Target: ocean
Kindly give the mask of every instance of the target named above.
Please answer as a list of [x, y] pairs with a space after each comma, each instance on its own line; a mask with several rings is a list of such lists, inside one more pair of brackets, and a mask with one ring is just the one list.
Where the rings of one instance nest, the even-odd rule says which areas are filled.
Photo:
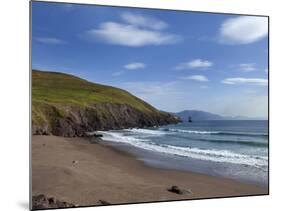
[[218, 176], [235, 179], [244, 182], [258, 184], [264, 186], [268, 185], [268, 121], [259, 120], [255, 121], [250, 120], [220, 121], [195, 121], [191, 123], [185, 122], [174, 125], [169, 125], [158, 127], [142, 129], [133, 128], [129, 129], [109, 131], [99, 131], [103, 136], [103, 140], [108, 141], [112, 144], [136, 155], [138, 159], [143, 161], [147, 164], [155, 167], [197, 172], [214, 176]]

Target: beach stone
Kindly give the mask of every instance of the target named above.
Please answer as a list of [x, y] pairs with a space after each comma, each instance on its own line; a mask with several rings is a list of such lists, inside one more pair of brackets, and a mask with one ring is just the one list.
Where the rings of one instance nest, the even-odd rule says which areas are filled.
[[39, 195], [33, 196], [32, 199], [33, 209], [38, 209], [45, 208], [46, 204], [48, 204], [47, 197], [46, 199], [45, 195], [41, 194]]
[[51, 197], [52, 198], [48, 198], [48, 203], [51, 204], [55, 204], [55, 198]]
[[104, 200], [100, 200], [98, 201], [100, 205], [109, 205], [112, 204]]
[[194, 193], [190, 190], [192, 189], [188, 189], [184, 191], [189, 194], [193, 194]]
[[73, 164], [77, 164], [79, 162], [77, 160], [73, 160], [72, 163]]
[[39, 209], [56, 208], [62, 208], [71, 207], [75, 207], [75, 205], [74, 204], [58, 200], [53, 197], [48, 197], [43, 194], [39, 194], [39, 195], [32, 196], [32, 209]]
[[181, 189], [177, 186], [171, 186], [171, 187], [167, 189], [169, 191], [173, 193], [180, 194], [184, 194], [184, 190]]
[[93, 135], [95, 138], [99, 138], [104, 136], [101, 134], [95, 134]]

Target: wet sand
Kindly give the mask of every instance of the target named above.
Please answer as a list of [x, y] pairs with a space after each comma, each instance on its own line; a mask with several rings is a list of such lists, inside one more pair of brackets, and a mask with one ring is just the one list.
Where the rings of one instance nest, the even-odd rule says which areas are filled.
[[[101, 205], [100, 200], [115, 204], [175, 200], [204, 198], [249, 195], [261, 195], [268, 194], [267, 188], [241, 183], [234, 180], [216, 177], [190, 172], [163, 169], [147, 166], [130, 154], [112, 147], [105, 143], [91, 143], [87, 140], [82, 138], [68, 138], [53, 136], [32, 136], [32, 195], [44, 194], [49, 197], [54, 197], [59, 200], [74, 204], [80, 206]], [[174, 185], [184, 191], [184, 194], [177, 194], [166, 190]]]

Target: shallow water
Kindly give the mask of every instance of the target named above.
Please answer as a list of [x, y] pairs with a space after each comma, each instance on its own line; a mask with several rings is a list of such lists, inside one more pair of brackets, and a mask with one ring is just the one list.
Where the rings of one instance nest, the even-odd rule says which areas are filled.
[[185, 170], [232, 178], [251, 183], [267, 185], [268, 181], [268, 121], [200, 121], [202, 122], [183, 123], [155, 128], [139, 129], [130, 129], [111, 131], [100, 131], [104, 135], [103, 139], [120, 145], [124, 145], [140, 159], [151, 165], [163, 168]]

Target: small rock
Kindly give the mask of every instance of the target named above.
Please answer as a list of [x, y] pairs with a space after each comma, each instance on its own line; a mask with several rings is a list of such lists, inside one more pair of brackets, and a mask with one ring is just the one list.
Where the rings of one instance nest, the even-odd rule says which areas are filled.
[[79, 162], [77, 160], [73, 160], [72, 163], [73, 164], [77, 164]]
[[93, 136], [96, 138], [100, 138], [104, 136], [101, 134], [94, 134]]
[[194, 193], [190, 190], [192, 189], [188, 189], [184, 191], [189, 194], [193, 194]]
[[172, 187], [167, 189], [167, 190], [173, 193], [180, 194], [184, 194], [184, 191], [182, 190], [177, 186], [170, 186]]
[[73, 207], [76, 205], [67, 202], [61, 201], [58, 200], [53, 197], [48, 197], [42, 194], [38, 195], [32, 196], [32, 209], [41, 209], [56, 208], [60, 208]]
[[36, 206], [34, 207], [40, 208], [44, 206], [44, 205], [48, 203], [47, 201], [47, 197], [46, 199], [45, 195], [41, 194], [39, 195], [37, 195], [32, 197], [33, 207]]
[[49, 205], [50, 204], [55, 204], [55, 200], [52, 196], [51, 198], [48, 198]]
[[99, 204], [104, 205], [108, 205], [112, 204], [104, 200], [99, 200], [99, 202], [98, 200]]

